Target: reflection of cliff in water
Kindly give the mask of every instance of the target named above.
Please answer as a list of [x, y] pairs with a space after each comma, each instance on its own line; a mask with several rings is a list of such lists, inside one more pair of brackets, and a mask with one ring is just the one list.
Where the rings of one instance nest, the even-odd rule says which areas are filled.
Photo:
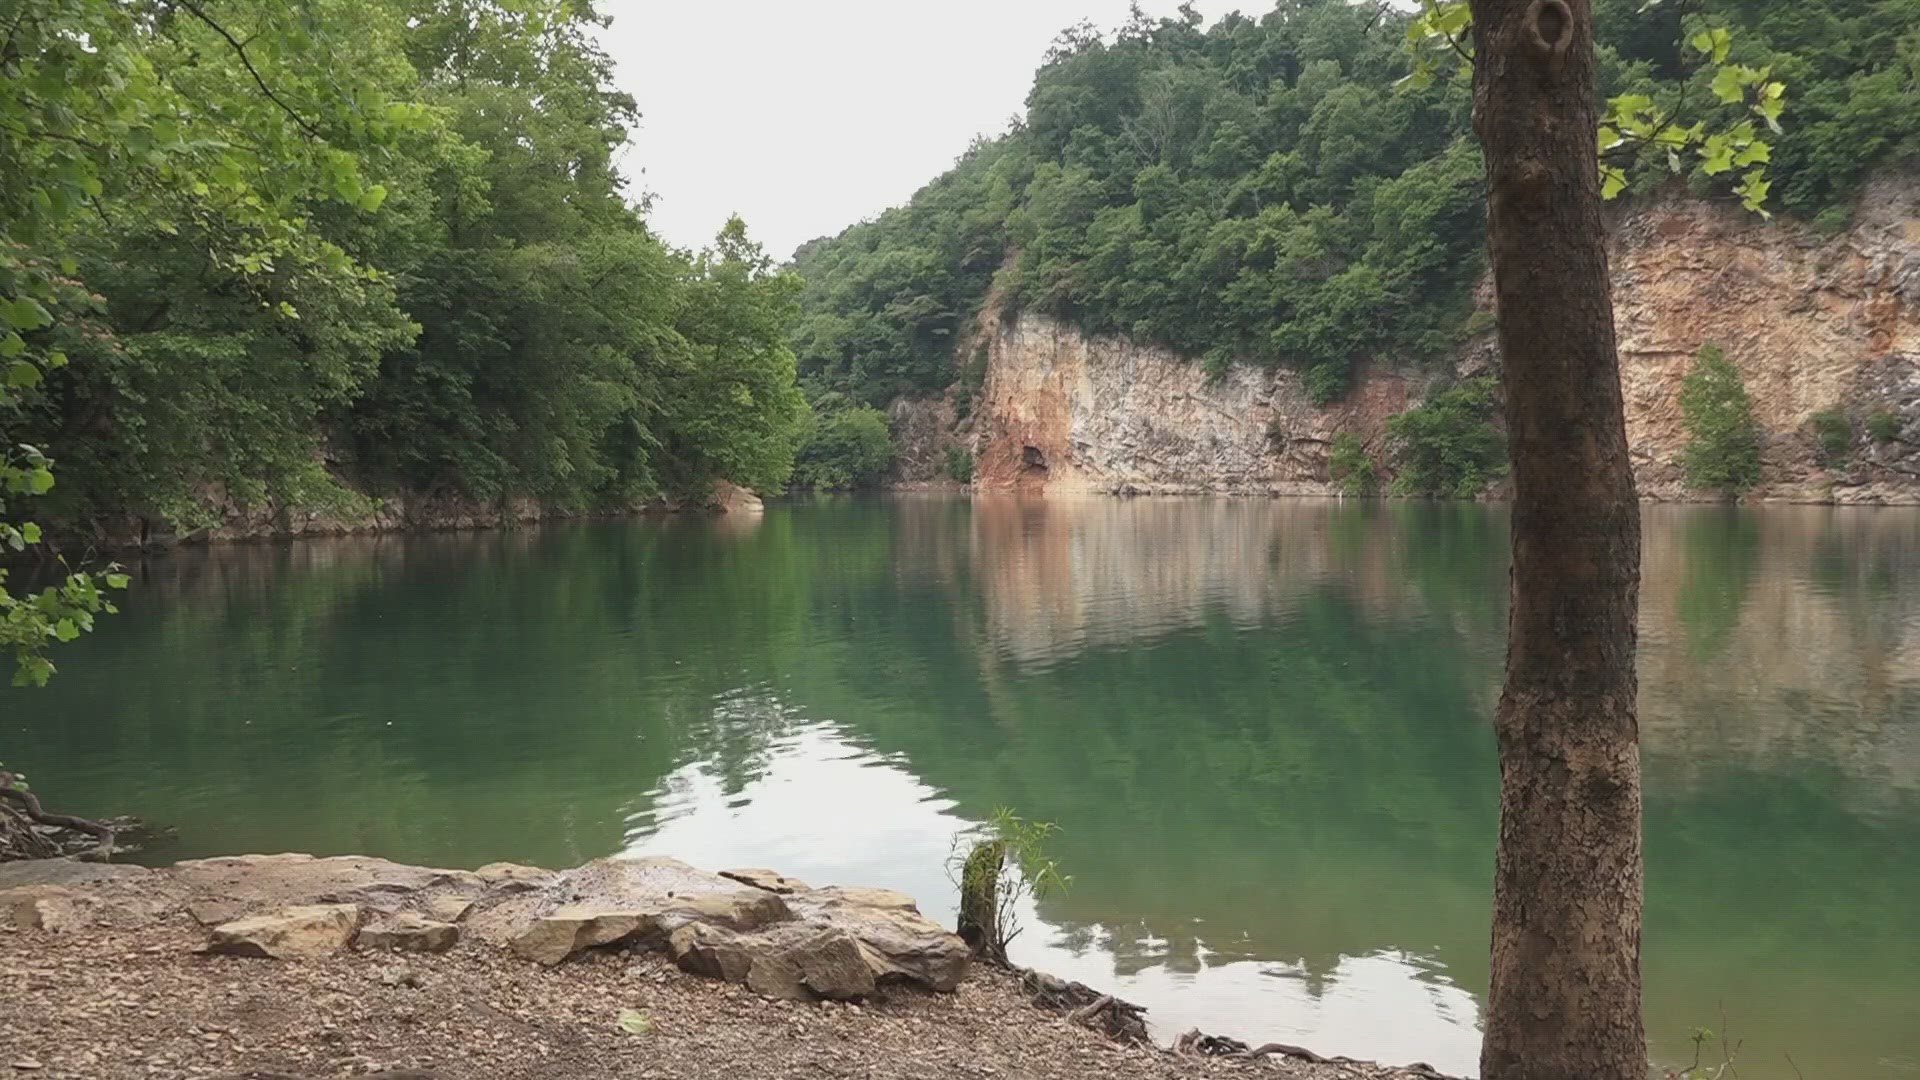
[[[1069, 948], [1099, 943], [1122, 973], [1153, 967], [1190, 972], [1246, 958], [1298, 959], [1310, 980], [1348, 958], [1399, 947], [1432, 959], [1469, 988], [1484, 981], [1484, 925], [1496, 802], [1489, 717], [1504, 639], [1505, 523], [1500, 511], [1474, 507], [1211, 500], [976, 500], [964, 571], [979, 592], [977, 652], [994, 740], [980, 739], [977, 719], [903, 729], [876, 712], [862, 727], [977, 816], [1000, 804], [1063, 826], [1056, 849], [1080, 884], [1042, 906]], [[1919, 756], [1920, 515], [1799, 509], [1649, 508], [1643, 601], [1642, 710], [1648, 765], [1650, 999], [1697, 1017], [1712, 1002], [1675, 998], [1674, 986], [1738, 985], [1740, 959], [1766, 958], [1771, 976], [1826, 987], [1896, 985], [1920, 958], [1890, 913], [1920, 889]], [[1832, 939], [1832, 949], [1779, 954], [1777, 941]], [[1856, 883], [1836, 901], [1835, 881]]]
[[[1329, 586], [1369, 620], [1401, 620], [1455, 635], [1468, 656], [1498, 658], [1504, 638], [1506, 520], [1501, 508], [1439, 504], [1289, 500], [1068, 498], [981, 498], [973, 503], [969, 583], [980, 590], [986, 642], [1018, 672], [1033, 672], [1099, 647], [1141, 648], [1176, 632], [1208, 626], [1244, 632], [1297, 620], [1304, 595]], [[1760, 512], [1721, 507], [1649, 506], [1642, 596], [1641, 709], [1648, 754], [1675, 763], [1731, 754], [1763, 767], [1769, 755], [1823, 756], [1842, 771], [1890, 788], [1920, 787], [1920, 619], [1920, 517], [1904, 512], [1775, 506]]]

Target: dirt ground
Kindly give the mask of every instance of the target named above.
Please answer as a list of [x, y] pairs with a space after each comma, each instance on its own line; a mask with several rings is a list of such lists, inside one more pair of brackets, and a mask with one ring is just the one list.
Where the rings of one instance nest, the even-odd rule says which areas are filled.
[[374, 1075], [393, 1080], [497, 1080], [772, 1078], [1080, 1078], [1271, 1077], [1360, 1080], [1393, 1074], [1369, 1066], [1195, 1059], [1148, 1048], [1125, 1047], [1028, 1004], [1015, 979], [1003, 972], [979, 970], [953, 995], [899, 989], [863, 1005], [768, 1001], [738, 986], [682, 974], [657, 954], [591, 954], [555, 968], [541, 968], [476, 941], [437, 956], [348, 953], [320, 960], [291, 962], [199, 954], [206, 933], [185, 923], [68, 934], [0, 927], [0, 1078], [215, 1078], [281, 1080]]

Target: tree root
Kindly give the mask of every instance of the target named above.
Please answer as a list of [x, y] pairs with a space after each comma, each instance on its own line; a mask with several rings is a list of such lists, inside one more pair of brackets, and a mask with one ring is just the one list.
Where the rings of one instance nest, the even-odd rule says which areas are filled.
[[1450, 1080], [1423, 1061], [1399, 1067], [1387, 1067], [1342, 1056], [1328, 1057], [1296, 1045], [1274, 1042], [1255, 1047], [1229, 1037], [1207, 1034], [1194, 1029], [1179, 1036], [1171, 1047], [1176, 1056], [1195, 1056], [1257, 1061], [1276, 1056], [1323, 1065], [1331, 1065], [1352, 1077], [1417, 1077], [1423, 1080]]
[[1094, 990], [1078, 982], [1070, 982], [1041, 972], [1020, 970], [1022, 989], [1034, 1004], [1049, 1011], [1065, 1014], [1070, 1023], [1094, 1028], [1115, 1041], [1130, 1045], [1151, 1046], [1152, 1041], [1144, 1020], [1145, 1008]]
[[[99, 846], [93, 855], [100, 858], [109, 858], [114, 851], [115, 829], [99, 821], [46, 811], [33, 791], [17, 787], [12, 773], [0, 770], [0, 799], [15, 804], [19, 810], [7, 809], [6, 813], [17, 821], [22, 816], [33, 823], [86, 834], [96, 838]], [[40, 837], [49, 850], [42, 855], [24, 854], [34, 845], [22, 839], [7, 846], [20, 848], [23, 854], [16, 856], [10, 852], [0, 857], [13, 858], [43, 857], [58, 853], [58, 847], [44, 837]], [[30, 828], [13, 828], [8, 831], [9, 841], [24, 834], [40, 835]]]

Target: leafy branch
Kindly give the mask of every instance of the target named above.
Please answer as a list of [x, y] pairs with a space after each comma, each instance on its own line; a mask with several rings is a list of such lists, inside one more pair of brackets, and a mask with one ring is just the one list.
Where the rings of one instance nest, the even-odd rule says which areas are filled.
[[[1678, 100], [1672, 110], [1661, 107], [1649, 93], [1626, 93], [1609, 99], [1597, 133], [1602, 196], [1613, 200], [1631, 184], [1624, 160], [1648, 149], [1664, 153], [1668, 171], [1677, 174], [1683, 170], [1686, 154], [1694, 154], [1704, 175], [1715, 177], [1739, 170], [1739, 178], [1731, 189], [1747, 210], [1771, 217], [1764, 205], [1772, 185], [1767, 168], [1773, 149], [1759, 128], [1778, 136], [1786, 98], [1786, 84], [1773, 78], [1771, 68], [1750, 66], [1732, 61], [1733, 34], [1726, 27], [1709, 25], [1682, 9], [1680, 19], [1692, 29], [1684, 44], [1712, 74], [1707, 87], [1719, 105], [1740, 107], [1741, 119], [1715, 129], [1706, 120], [1686, 121], [1686, 104], [1693, 77], [1681, 81]], [[1414, 90], [1429, 87], [1442, 69], [1438, 60], [1450, 51], [1470, 67], [1474, 58], [1462, 42], [1473, 24], [1469, 0], [1420, 0], [1418, 12], [1407, 22], [1406, 35], [1413, 68], [1401, 83]], [[1647, 0], [1643, 12], [1660, 4], [1663, 0]]]

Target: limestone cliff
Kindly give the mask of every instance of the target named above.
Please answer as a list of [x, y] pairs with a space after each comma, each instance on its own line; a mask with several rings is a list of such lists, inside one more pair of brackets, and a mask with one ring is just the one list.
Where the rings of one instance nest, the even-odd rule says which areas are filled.
[[[1867, 188], [1850, 229], [1826, 237], [1799, 223], [1766, 222], [1731, 207], [1675, 200], [1634, 209], [1616, 223], [1612, 258], [1629, 432], [1641, 492], [1652, 499], [1687, 499], [1680, 463], [1686, 442], [1677, 401], [1683, 375], [1702, 343], [1718, 343], [1741, 369], [1763, 431], [1763, 481], [1752, 497], [1795, 501], [1920, 502], [1920, 180], [1890, 177]], [[1315, 407], [1295, 371], [1238, 366], [1211, 384], [1200, 366], [1163, 350], [1115, 338], [1093, 338], [1032, 313], [1004, 318], [990, 309], [976, 331], [988, 357], [986, 382], [975, 415], [976, 480], [984, 487], [1117, 492], [1224, 492], [1258, 494], [1332, 494], [1326, 462], [1334, 435], [1352, 431], [1382, 460], [1386, 419], [1412, 405], [1445, 376], [1470, 374], [1496, 362], [1491, 342], [1481, 338], [1462, 349], [1452, 371], [1384, 362], [1364, 364], [1352, 393], [1327, 408]], [[1837, 408], [1847, 413], [1857, 434], [1853, 449], [1840, 463], [1824, 464], [1809, 425], [1814, 413]], [[1876, 441], [1867, 434], [1867, 417], [1883, 410], [1898, 420], [1898, 438]]]

